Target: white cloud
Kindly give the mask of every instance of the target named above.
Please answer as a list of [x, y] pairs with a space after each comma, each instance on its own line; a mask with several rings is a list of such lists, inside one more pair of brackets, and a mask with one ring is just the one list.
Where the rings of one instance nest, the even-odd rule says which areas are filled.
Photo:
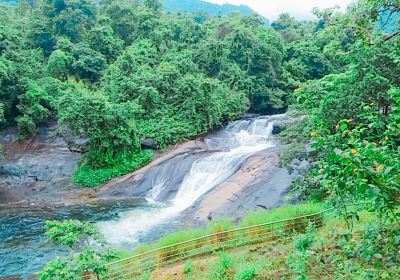
[[223, 4], [227, 3], [232, 4], [238, 5], [242, 4], [247, 5], [257, 12], [271, 20], [277, 19], [278, 15], [284, 12], [287, 12], [299, 19], [308, 19], [312, 17], [311, 11], [313, 7], [318, 7], [322, 9], [332, 7], [336, 5], [340, 6], [343, 9], [345, 9], [349, 3], [354, 2], [351, 0], [205, 0], [205, 1], [214, 3]]

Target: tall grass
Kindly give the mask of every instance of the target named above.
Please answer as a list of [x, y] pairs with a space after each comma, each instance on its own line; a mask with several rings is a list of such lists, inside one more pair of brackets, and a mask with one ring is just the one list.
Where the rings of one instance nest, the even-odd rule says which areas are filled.
[[[135, 251], [128, 254], [121, 254], [125, 257], [133, 256], [137, 254], [143, 254], [131, 260], [126, 259], [126, 265], [133, 261], [137, 264], [143, 263], [145, 268], [160, 267], [166, 264], [200, 255], [223, 250], [237, 246], [252, 244], [278, 238], [284, 234], [292, 232], [304, 232], [309, 222], [309, 218], [298, 218], [298, 217], [315, 214], [323, 210], [325, 206], [321, 204], [307, 203], [296, 205], [288, 205], [268, 211], [262, 211], [252, 212], [245, 216], [242, 222], [235, 226], [229, 219], [221, 219], [213, 221], [203, 228], [191, 230], [179, 231], [166, 235], [157, 242], [139, 247]], [[267, 224], [275, 222], [292, 218], [297, 218], [286, 222], [274, 224]], [[251, 226], [243, 230], [233, 231], [230, 230], [238, 229]], [[261, 224], [266, 226], [256, 227]]]
[[302, 216], [314, 214], [324, 210], [325, 205], [321, 204], [309, 203], [303, 203], [305, 204], [290, 205], [286, 205], [275, 209], [264, 211], [257, 211], [248, 213], [243, 219], [239, 226], [246, 227], [251, 226], [273, 222]]
[[[314, 214], [323, 210], [325, 206], [323, 204], [305, 203], [306, 204], [287, 205], [274, 209], [261, 211], [251, 212], [244, 217], [241, 223], [237, 226], [228, 219], [218, 219], [211, 222], [205, 227], [197, 229], [177, 231], [166, 235], [157, 242], [150, 244], [141, 246], [134, 250], [134, 252], [123, 252], [121, 256], [126, 257], [146, 252], [147, 251], [161, 248], [173, 245], [194, 239], [209, 235], [216, 234], [211, 242], [217, 242], [221, 240], [224, 241], [230, 238], [229, 234], [225, 234], [225, 232], [239, 227], [244, 227], [267, 223], [307, 215]], [[192, 243], [191, 247], [195, 248], [201, 244]], [[173, 248], [169, 248], [169, 252], [175, 249]], [[217, 241], [213, 240], [217, 237]]]

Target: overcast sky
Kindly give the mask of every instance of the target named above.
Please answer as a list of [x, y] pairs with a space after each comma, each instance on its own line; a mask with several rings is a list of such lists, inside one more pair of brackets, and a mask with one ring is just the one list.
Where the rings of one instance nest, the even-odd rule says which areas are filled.
[[287, 12], [299, 19], [308, 19], [312, 17], [311, 11], [313, 7], [318, 7], [322, 9], [332, 7], [338, 5], [344, 9], [346, 8], [348, 4], [352, 2], [352, 0], [206, 0], [204, 1], [221, 4], [227, 3], [239, 5], [242, 4], [250, 6], [252, 9], [261, 14], [270, 20], [276, 19], [280, 13]]

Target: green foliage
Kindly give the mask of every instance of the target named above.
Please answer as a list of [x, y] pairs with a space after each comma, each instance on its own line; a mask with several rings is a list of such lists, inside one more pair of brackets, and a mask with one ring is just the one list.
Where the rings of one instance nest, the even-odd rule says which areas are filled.
[[368, 222], [359, 235], [348, 233], [342, 235], [342, 239], [338, 243], [342, 251], [347, 259], [359, 259], [362, 265], [367, 268], [362, 274], [366, 277], [381, 278], [385, 275], [390, 278], [394, 276], [400, 272], [390, 269], [396, 266], [398, 249], [400, 242], [400, 234], [399, 227], [379, 222]]
[[386, 1], [361, 1], [353, 5], [346, 14], [337, 13], [333, 10], [327, 11], [316, 11], [323, 25], [317, 40], [324, 41], [331, 37], [335, 30], [340, 38], [325, 47], [327, 57], [334, 52], [339, 59], [331, 62], [336, 63], [340, 61], [342, 67], [338, 68], [337, 73], [328, 75], [318, 80], [306, 82], [293, 93], [293, 99], [308, 112], [312, 119], [312, 139], [314, 151], [311, 159], [314, 167], [306, 178], [299, 183], [300, 187], [307, 195], [315, 190], [323, 191], [329, 202], [337, 206], [347, 218], [356, 213], [349, 213], [344, 204], [350, 202], [367, 201], [370, 210], [385, 220], [400, 220], [399, 211], [400, 180], [398, 175], [400, 166], [399, 139], [398, 129], [399, 125], [399, 61], [399, 37], [381, 34], [375, 31], [379, 13], [387, 11], [399, 11], [400, 6]]
[[183, 268], [183, 273], [186, 275], [188, 275], [192, 274], [194, 269], [192, 260], [190, 260], [186, 262]]
[[[52, 241], [60, 245], [67, 246], [74, 249], [69, 255], [55, 259], [49, 262], [43, 270], [38, 273], [38, 279], [41, 280], [53, 279], [62, 280], [81, 278], [84, 273], [93, 273], [98, 276], [107, 272], [107, 268], [106, 264], [110, 261], [116, 258], [115, 252], [106, 248], [102, 249], [104, 245], [103, 238], [97, 228], [91, 224], [82, 222], [75, 220], [67, 220], [63, 221], [46, 221], [46, 236]], [[93, 241], [97, 244], [91, 245]]]
[[78, 168], [74, 173], [72, 178], [74, 183], [82, 186], [93, 187], [97, 186], [111, 179], [128, 173], [139, 169], [149, 163], [152, 158], [155, 152], [151, 150], [143, 150], [132, 154], [120, 154], [116, 156], [113, 160], [107, 167], [93, 168], [88, 164], [84, 164], [78, 167]]
[[244, 263], [246, 264], [241, 264], [238, 268], [238, 269], [235, 275], [235, 280], [250, 280], [255, 279], [256, 275], [257, 277], [257, 272], [259, 269], [260, 268], [256, 265], [252, 263]]
[[71, 67], [72, 68], [72, 72], [82, 79], [87, 79], [92, 82], [99, 80], [102, 74], [102, 72], [106, 66], [106, 60], [103, 54], [91, 48], [87, 45], [83, 43], [75, 45], [72, 51], [73, 56], [74, 60]]
[[308, 203], [293, 205], [286, 205], [282, 207], [277, 208], [266, 211], [262, 211], [250, 212], [242, 219], [241, 226], [250, 226], [255, 225], [277, 221], [302, 216], [318, 213], [324, 209], [324, 205], [320, 204]]
[[126, 161], [131, 157], [133, 152], [139, 149], [139, 144], [138, 133], [135, 125], [134, 114], [139, 110], [137, 105], [132, 102], [118, 103], [109, 102], [107, 97], [100, 93], [94, 93], [77, 86], [64, 95], [59, 101], [58, 106], [60, 123], [69, 127], [75, 134], [87, 136], [89, 141], [89, 151], [86, 155], [87, 164], [95, 168], [112, 166], [117, 163], [116, 158]]
[[[283, 41], [275, 31], [265, 25], [261, 17], [236, 14], [229, 17], [192, 16], [184, 13], [168, 14], [163, 12], [162, 4], [159, 0], [137, 1], [100, 1], [97, 6], [90, 0], [46, 0], [37, 5], [28, 6], [24, 1], [18, 8], [10, 7], [0, 13], [0, 61], [0, 83], [1, 125], [17, 123], [21, 138], [33, 137], [38, 126], [44, 124], [51, 118], [58, 118], [60, 125], [69, 127], [74, 134], [89, 140], [88, 151], [74, 178], [75, 182], [91, 186], [139, 167], [149, 160], [133, 159], [136, 155], [140, 155], [140, 139], [153, 138], [160, 148], [188, 139], [240, 117], [248, 110], [259, 112], [280, 112], [288, 106], [287, 84], [283, 62], [286, 55]], [[58, 91], [52, 92], [54, 86], [58, 81]], [[114, 162], [115, 157], [123, 163]]]
[[64, 51], [60, 50], [56, 50], [51, 53], [51, 54], [48, 60], [47, 66], [47, 70], [50, 75], [55, 78], [57, 78], [63, 81], [65, 81], [68, 77], [69, 70], [72, 64], [72, 57], [68, 56]]
[[148, 272], [144, 272], [141, 276], [141, 278], [139, 279], [144, 280], [150, 280], [150, 276], [152, 275]]
[[64, 0], [58, 1], [54, 0], [50, 0], [43, 3], [43, 14], [49, 18], [50, 26], [57, 35], [63, 35], [69, 37], [73, 42], [77, 42], [83, 37], [85, 32], [93, 25], [96, 19], [96, 10], [94, 2], [87, 0], [74, 1], [70, 0]]
[[123, 46], [123, 42], [121, 39], [114, 37], [114, 33], [110, 25], [101, 25], [93, 28], [88, 32], [87, 39], [92, 49], [96, 50], [106, 57], [107, 60], [110, 61], [114, 60], [118, 56], [122, 50]]
[[72, 220], [58, 221], [55, 220], [51, 221], [46, 221], [45, 228], [46, 226], [46, 236], [52, 241], [58, 244], [63, 245], [70, 247], [79, 243], [84, 242], [90, 239], [100, 241], [100, 233], [98, 229], [89, 223], [81, 222], [77, 220]]
[[299, 235], [295, 237], [293, 246], [295, 251], [289, 255], [286, 262], [292, 271], [295, 279], [300, 280], [308, 280], [307, 273], [308, 260], [311, 254], [307, 251], [310, 250], [312, 244], [315, 237], [315, 226], [310, 223], [307, 228], [306, 233]]
[[235, 262], [234, 258], [230, 255], [226, 253], [220, 253], [219, 257], [218, 262], [215, 263], [213, 268], [209, 279], [214, 280], [228, 280], [233, 278], [234, 270], [235, 266]]
[[19, 103], [17, 106], [18, 110], [24, 115], [17, 117], [17, 121], [20, 137], [25, 138], [35, 135], [37, 125], [41, 124], [48, 120], [54, 113], [55, 109], [55, 101], [61, 94], [63, 87], [59, 81], [51, 78], [43, 78], [36, 82], [30, 82], [27, 91], [23, 94], [19, 96]]

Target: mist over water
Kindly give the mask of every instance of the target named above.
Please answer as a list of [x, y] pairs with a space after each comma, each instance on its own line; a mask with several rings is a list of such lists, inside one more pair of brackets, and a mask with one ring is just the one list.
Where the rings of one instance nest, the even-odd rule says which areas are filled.
[[164, 174], [157, 179], [147, 196], [150, 207], [126, 211], [119, 214], [118, 218], [110, 221], [99, 222], [98, 225], [111, 244], [128, 247], [140, 242], [145, 236], [154, 232], [165, 232], [165, 227], [173, 227], [179, 224], [179, 214], [194, 204], [197, 200], [233, 175], [247, 158], [259, 151], [273, 147], [271, 138], [273, 127], [273, 121], [267, 117], [258, 118], [233, 122], [220, 132], [205, 139], [207, 149], [215, 152], [193, 162], [190, 172], [184, 178], [174, 198], [170, 201], [162, 203], [158, 201], [158, 196], [166, 186], [164, 182], [169, 180], [162, 180], [163, 176], [174, 176], [170, 174]]

